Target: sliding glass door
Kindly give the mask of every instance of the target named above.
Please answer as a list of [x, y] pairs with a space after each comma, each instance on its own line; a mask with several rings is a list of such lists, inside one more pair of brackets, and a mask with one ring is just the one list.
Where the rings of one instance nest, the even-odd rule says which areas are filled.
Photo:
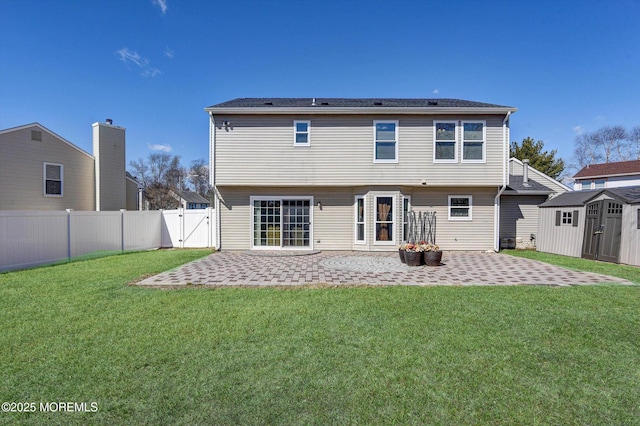
[[311, 248], [311, 212], [312, 198], [270, 198], [266, 199], [252, 198], [253, 248], [266, 248], [270, 249], [285, 248]]

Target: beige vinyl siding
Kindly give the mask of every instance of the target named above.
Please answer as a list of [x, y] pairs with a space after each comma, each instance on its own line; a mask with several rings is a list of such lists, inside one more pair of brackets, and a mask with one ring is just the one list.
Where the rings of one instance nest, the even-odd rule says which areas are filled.
[[[585, 223], [585, 207], [545, 207], [539, 209], [537, 244], [537, 251], [576, 257], [581, 257]], [[578, 211], [578, 226], [564, 225], [556, 226], [556, 210], [557, 211], [568, 212]]]
[[[95, 178], [93, 157], [50, 133], [36, 126], [29, 126], [0, 134], [0, 210], [62, 210], [66, 209], [83, 210], [93, 210], [95, 205], [94, 190]], [[44, 196], [43, 181], [43, 166], [44, 162], [63, 164], [63, 196]], [[42, 141], [31, 141], [31, 130], [42, 131]]]
[[[494, 235], [494, 200], [497, 193], [497, 188], [480, 188], [458, 187], [457, 188], [415, 189], [405, 191], [406, 195], [411, 195], [412, 209], [416, 211], [436, 211], [436, 243], [444, 250], [459, 250], [472, 251], [493, 249]], [[448, 195], [459, 196], [472, 196], [472, 221], [448, 221]]]
[[[437, 215], [436, 243], [444, 250], [489, 250], [493, 248], [494, 212], [494, 198], [497, 193], [497, 188], [431, 188], [385, 187], [376, 186], [347, 188], [309, 187], [302, 188], [290, 187], [218, 187], [221, 196], [220, 211], [221, 230], [220, 228], [221, 250], [249, 250], [252, 244], [251, 214], [250, 197], [275, 196], [284, 198], [296, 196], [312, 196], [314, 201], [313, 210], [313, 249], [321, 250], [396, 251], [402, 235], [402, 196], [411, 196], [412, 210], [421, 211], [435, 211]], [[394, 245], [375, 244], [375, 196], [394, 196], [395, 200]], [[448, 195], [471, 195], [473, 200], [471, 221], [448, 221]], [[365, 196], [366, 208], [366, 244], [355, 244], [355, 196]], [[318, 206], [319, 201], [322, 206], [321, 210]]]
[[138, 190], [138, 186], [136, 182], [130, 179], [125, 178], [126, 190], [126, 210], [138, 210], [138, 201], [139, 195]]
[[532, 244], [531, 235], [537, 235], [538, 231], [538, 222], [539, 210], [538, 206], [547, 200], [547, 196], [501, 196], [500, 219], [500, 238], [514, 238], [526, 245]]
[[[503, 139], [502, 116], [417, 116], [369, 115], [357, 116], [303, 116], [224, 115], [214, 117], [218, 126], [224, 119], [232, 124], [227, 129], [220, 127], [215, 128], [215, 181], [217, 186], [329, 186], [392, 185], [419, 185], [425, 179], [428, 186], [498, 186], [502, 184], [503, 162]], [[433, 121], [452, 120], [486, 120], [486, 163], [433, 164]], [[374, 144], [373, 120], [398, 120], [398, 163], [375, 164], [373, 160]], [[310, 120], [310, 146], [295, 147], [293, 143], [293, 120]], [[457, 150], [462, 150], [460, 141]]]
[[638, 229], [638, 225], [640, 205], [631, 205], [625, 204], [623, 206], [621, 238], [620, 256], [619, 261], [622, 263], [631, 265], [640, 266], [640, 229]]

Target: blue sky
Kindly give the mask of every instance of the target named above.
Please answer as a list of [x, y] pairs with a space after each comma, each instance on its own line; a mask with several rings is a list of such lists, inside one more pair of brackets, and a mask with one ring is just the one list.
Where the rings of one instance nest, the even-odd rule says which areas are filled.
[[519, 141], [528, 136], [544, 141], [546, 149], [557, 149], [560, 157], [570, 160], [576, 133], [619, 124], [629, 128], [640, 124], [640, 0], [578, 1], [454, 1], [330, 1], [78, 0], [0, 0], [0, 130], [36, 121], [91, 153], [91, 124], [109, 118], [127, 129], [127, 163], [156, 151], [180, 155], [183, 165], [208, 156], [208, 121], [204, 107], [239, 97], [434, 97], [465, 99], [518, 107], [511, 121], [511, 140]]

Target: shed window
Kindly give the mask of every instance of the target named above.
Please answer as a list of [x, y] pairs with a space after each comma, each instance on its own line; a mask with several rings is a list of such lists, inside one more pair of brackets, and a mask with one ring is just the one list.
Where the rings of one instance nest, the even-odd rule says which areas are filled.
[[571, 225], [572, 223], [572, 212], [562, 212], [562, 225]]

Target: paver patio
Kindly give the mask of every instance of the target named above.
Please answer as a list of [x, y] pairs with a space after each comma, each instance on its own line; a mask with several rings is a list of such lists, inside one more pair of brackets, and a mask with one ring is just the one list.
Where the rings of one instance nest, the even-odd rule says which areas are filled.
[[625, 279], [592, 273], [574, 271], [537, 261], [497, 253], [477, 252], [444, 252], [441, 267], [409, 267], [400, 262], [397, 252], [374, 253], [368, 252], [323, 252], [301, 255], [283, 255], [284, 253], [265, 253], [224, 251], [211, 254], [204, 258], [140, 281], [136, 285], [149, 286], [173, 286], [196, 285], [219, 286], [277, 286], [316, 285], [415, 285], [421, 286], [438, 285], [546, 285], [555, 286], [584, 285], [608, 282], [632, 284]]

